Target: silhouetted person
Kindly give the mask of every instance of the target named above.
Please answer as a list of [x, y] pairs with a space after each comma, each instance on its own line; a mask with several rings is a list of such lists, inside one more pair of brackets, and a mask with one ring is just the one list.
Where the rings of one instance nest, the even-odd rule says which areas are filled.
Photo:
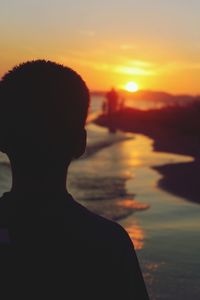
[[107, 110], [109, 121], [109, 128], [110, 132], [116, 133], [114, 132], [116, 132], [116, 128], [115, 128], [113, 119], [114, 115], [113, 114], [117, 111], [118, 107], [118, 101], [119, 97], [118, 94], [114, 88], [112, 88], [109, 92], [108, 91], [106, 95], [107, 103]]
[[72, 196], [66, 191], [66, 176], [68, 167], [73, 158], [77, 158], [85, 152], [86, 134], [84, 127], [89, 103], [89, 92], [84, 82], [79, 75], [69, 68], [50, 62], [39, 60], [20, 65], [9, 72], [3, 77], [0, 87], [0, 149], [7, 154], [11, 162], [12, 174], [12, 189], [0, 199], [0, 228], [4, 230], [4, 239], [1, 240], [0, 265], [1, 274], [3, 278], [0, 282], [1, 292], [6, 290], [8, 296], [12, 292], [16, 298], [23, 299], [88, 299], [129, 299], [144, 300], [148, 298], [141, 273], [133, 246], [128, 235], [122, 227], [90, 212], [85, 208], [73, 200]]
[[102, 113], [105, 114], [107, 113], [107, 103], [108, 102], [104, 101], [102, 103]]
[[118, 105], [118, 101], [119, 97], [118, 94], [114, 88], [113, 88], [108, 92], [107, 92], [106, 96], [107, 100], [108, 114], [111, 114], [117, 111]]

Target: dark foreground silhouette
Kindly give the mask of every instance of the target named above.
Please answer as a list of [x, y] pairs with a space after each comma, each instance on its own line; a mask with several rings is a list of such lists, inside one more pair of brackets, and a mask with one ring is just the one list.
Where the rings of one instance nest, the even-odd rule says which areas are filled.
[[12, 173], [12, 189], [0, 199], [0, 239], [1, 293], [6, 292], [7, 296], [15, 295], [21, 298], [52, 299], [124, 299], [146, 300], [148, 297], [136, 255], [131, 241], [125, 230], [117, 224], [94, 214], [73, 200], [72, 196], [66, 191], [66, 177], [67, 169], [72, 159], [77, 158], [85, 151], [86, 135], [84, 128], [89, 102], [89, 95], [87, 87], [79, 75], [70, 69], [51, 62], [41, 61], [24, 63], [5, 75], [1, 82], [0, 97], [1, 110], [0, 127], [0, 149], [8, 155], [11, 163]]

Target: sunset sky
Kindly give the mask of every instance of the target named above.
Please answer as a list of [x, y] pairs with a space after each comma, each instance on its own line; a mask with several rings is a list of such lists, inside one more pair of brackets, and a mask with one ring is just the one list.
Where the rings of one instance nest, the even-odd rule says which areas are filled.
[[200, 94], [200, 0], [87, 0], [0, 0], [0, 32], [1, 36], [0, 59], [0, 77], [9, 69], [21, 62], [28, 60], [42, 58], [53, 60], [73, 68], [79, 72], [85, 79], [90, 89], [107, 89], [113, 86], [122, 87], [130, 81], [136, 82], [141, 89], [161, 90], [176, 93], [183, 93]]

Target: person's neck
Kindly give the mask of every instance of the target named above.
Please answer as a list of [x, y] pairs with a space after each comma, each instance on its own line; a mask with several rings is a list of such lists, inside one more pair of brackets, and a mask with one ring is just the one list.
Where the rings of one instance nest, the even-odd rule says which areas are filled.
[[12, 187], [11, 191], [16, 193], [31, 194], [47, 194], [51, 195], [58, 194], [63, 194], [67, 192], [66, 186], [67, 172], [67, 166], [59, 165], [60, 164], [53, 165], [50, 162], [46, 168], [45, 165], [37, 164], [37, 166], [19, 166], [15, 163], [11, 163], [12, 169]]

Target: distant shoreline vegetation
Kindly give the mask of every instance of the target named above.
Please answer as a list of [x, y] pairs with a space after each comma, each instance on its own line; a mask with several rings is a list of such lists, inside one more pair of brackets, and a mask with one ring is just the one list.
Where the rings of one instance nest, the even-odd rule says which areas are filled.
[[200, 101], [196, 99], [184, 105], [177, 104], [170, 105], [160, 108], [145, 110], [143, 110], [127, 107], [122, 110], [114, 112], [111, 117], [106, 114], [102, 114], [94, 121], [99, 125], [104, 126], [109, 128], [111, 125], [120, 130], [144, 134], [148, 136], [154, 140], [154, 149], [160, 151], [189, 155], [196, 157], [200, 157]]

